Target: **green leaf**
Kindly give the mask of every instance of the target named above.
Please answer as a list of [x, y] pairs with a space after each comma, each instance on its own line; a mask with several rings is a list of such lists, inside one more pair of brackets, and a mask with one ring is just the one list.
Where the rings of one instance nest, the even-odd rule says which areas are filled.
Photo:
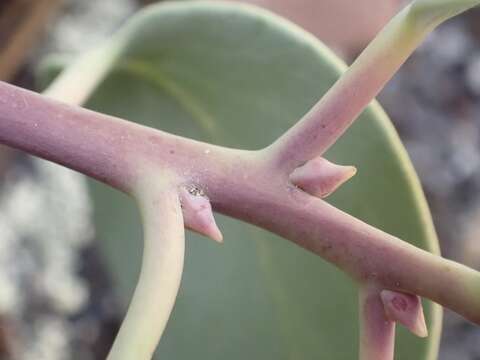
[[[266, 12], [244, 5], [202, 2], [182, 2], [152, 6], [135, 16], [114, 39], [103, 51], [119, 51], [110, 73], [95, 91], [88, 103], [90, 108], [178, 134], [233, 147], [256, 149], [266, 146], [296, 122], [334, 82], [345, 68], [319, 41], [290, 23]], [[188, 236], [185, 274], [176, 306], [158, 350], [159, 356], [166, 359], [302, 359], [354, 359], [357, 355], [357, 297], [355, 285], [341, 272], [318, 257], [266, 231], [221, 216], [220, 225], [226, 238], [223, 247], [192, 234]], [[333, 161], [358, 166], [358, 174], [329, 199], [333, 204], [367, 222], [429, 251], [438, 252], [438, 245], [426, 203], [414, 170], [388, 118], [377, 104], [373, 104], [326, 156]], [[98, 237], [124, 300], [129, 301], [140, 266], [141, 230], [138, 214], [130, 200], [100, 184], [92, 182], [92, 192], [96, 207]], [[424, 302], [430, 335], [428, 339], [417, 339], [403, 331], [398, 332], [396, 359], [436, 359], [441, 323], [440, 307]], [[54, 61], [44, 68], [44, 74], [53, 74], [57, 67]]]

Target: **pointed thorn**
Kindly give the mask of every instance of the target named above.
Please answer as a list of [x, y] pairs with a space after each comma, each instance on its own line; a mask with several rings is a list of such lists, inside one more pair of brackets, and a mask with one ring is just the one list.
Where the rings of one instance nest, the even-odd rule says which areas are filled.
[[411, 331], [414, 334], [420, 337], [427, 337], [428, 333], [420, 297], [416, 295], [387, 290], [383, 290], [380, 294], [384, 307], [386, 315], [388, 318], [401, 324]]
[[321, 157], [317, 157], [309, 161], [305, 164], [295, 169], [290, 176], [291, 182], [306, 192], [314, 196], [322, 198], [326, 197], [332, 193], [341, 185], [355, 175], [357, 171], [355, 167], [351, 166], [343, 166], [335, 164]]
[[190, 190], [182, 188], [180, 194], [185, 226], [191, 230], [192, 230], [210, 238], [219, 243], [223, 243], [223, 236], [216, 223], [213, 214], [210, 202], [206, 196], [200, 191], [196, 191], [196, 189]]

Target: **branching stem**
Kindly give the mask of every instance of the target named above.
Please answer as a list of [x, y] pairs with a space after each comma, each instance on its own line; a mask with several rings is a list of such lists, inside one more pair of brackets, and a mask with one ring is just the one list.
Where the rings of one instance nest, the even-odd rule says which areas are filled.
[[[32, 105], [18, 113], [6, 106], [0, 107], [0, 142], [21, 149], [81, 171], [131, 194], [140, 186], [140, 180], [150, 177], [152, 173], [162, 174], [167, 171], [176, 174], [178, 184], [196, 184], [202, 187], [208, 196], [214, 210], [270, 230], [325, 258], [360, 282], [374, 282], [384, 289], [416, 294], [426, 297], [459, 313], [472, 321], [480, 324], [480, 273], [462, 265], [431, 254], [369, 225], [308, 194], [289, 183], [287, 170], [282, 167], [271, 167], [269, 149], [255, 152], [224, 148], [176, 136], [80, 108], [63, 105], [23, 89], [15, 89], [17, 96]], [[11, 93], [13, 87], [0, 82], [0, 99], [4, 92]], [[55, 109], [60, 112], [65, 120], [58, 120]], [[135, 156], [128, 157], [126, 149]]]
[[480, 0], [418, 0], [405, 8], [391, 21], [369, 45], [336, 83], [306, 115], [298, 123], [275, 142], [272, 146], [275, 150], [275, 161], [281, 164], [288, 164], [292, 169], [316, 156], [322, 155], [346, 130], [380, 91], [410, 55], [431, 31], [444, 20], [480, 3]]
[[[19, 149], [77, 170], [134, 196], [138, 201], [144, 218], [145, 244], [141, 275], [132, 303], [109, 358], [113, 360], [149, 359], [164, 328], [173, 305], [181, 276], [184, 249], [183, 224], [220, 240], [221, 236], [210, 215], [206, 200], [215, 210], [272, 231], [323, 257], [345, 271], [361, 285], [360, 304], [362, 318], [361, 359], [391, 360], [393, 352], [393, 323], [385, 318], [379, 292], [386, 290], [426, 297], [457, 312], [473, 322], [480, 324], [480, 273], [462, 265], [431, 254], [370, 226], [313, 196], [324, 196], [352, 175], [352, 171], [329, 165], [330, 174], [321, 174], [323, 159], [312, 160], [327, 150], [346, 130], [426, 35], [441, 21], [479, 3], [480, 0], [419, 0], [403, 10], [374, 41], [317, 105], [295, 126], [270, 147], [257, 152], [225, 148], [184, 138], [63, 103], [0, 82], [0, 143]], [[100, 62], [97, 73], [87, 82], [88, 91], [66, 92], [64, 96], [67, 102], [81, 104], [105, 73], [114, 58], [103, 59], [94, 54], [94, 60]], [[179, 191], [193, 187], [201, 187], [206, 199], [186, 199], [190, 215], [183, 219], [180, 207]], [[50, 97], [62, 99], [62, 90], [75, 79], [75, 72], [68, 73], [47, 91]], [[300, 184], [303, 190], [296, 187], [292, 182]], [[316, 186], [315, 179], [323, 183]]]

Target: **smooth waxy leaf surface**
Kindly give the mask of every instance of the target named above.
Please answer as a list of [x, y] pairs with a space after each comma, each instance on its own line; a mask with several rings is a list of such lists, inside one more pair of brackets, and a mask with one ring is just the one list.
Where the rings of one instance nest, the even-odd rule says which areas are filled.
[[[87, 104], [90, 108], [178, 134], [227, 146], [254, 149], [265, 147], [298, 120], [336, 80], [344, 67], [322, 44], [290, 23], [254, 8], [230, 4], [194, 2], [163, 5], [149, 8], [135, 17], [112, 42], [123, 47], [110, 74], [96, 90]], [[160, 357], [173, 359], [354, 359], [357, 355], [357, 295], [355, 285], [340, 271], [316, 256], [270, 233], [222, 216], [219, 221], [226, 243], [221, 246], [192, 234], [188, 236], [185, 273], [176, 306], [158, 350]], [[327, 200], [365, 221], [430, 251], [437, 252], [438, 248], [429, 213], [415, 174], [390, 122], [378, 105], [373, 104], [329, 153], [327, 158], [340, 164], [356, 165], [358, 174]], [[92, 183], [99, 237], [106, 257], [125, 301], [130, 298], [138, 272], [141, 250], [141, 227], [133, 202], [103, 185]], [[418, 339], [401, 330], [398, 337], [397, 359], [435, 359], [437, 350], [441, 317], [439, 308], [425, 301], [430, 338]], [[46, 67], [52, 75], [55, 66]]]

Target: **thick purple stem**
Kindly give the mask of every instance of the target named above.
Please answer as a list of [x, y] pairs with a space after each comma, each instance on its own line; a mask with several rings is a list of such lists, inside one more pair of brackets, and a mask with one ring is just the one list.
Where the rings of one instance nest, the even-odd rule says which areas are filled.
[[[201, 143], [158, 131], [124, 120], [62, 103], [45, 97], [33, 92], [0, 82], [0, 142], [7, 145], [71, 168], [128, 193], [133, 191], [144, 167], [139, 162], [139, 156], [166, 169], [173, 168], [191, 177], [195, 162], [197, 170], [203, 166], [208, 168], [209, 163], [225, 164], [227, 154], [246, 153], [242, 151], [222, 149], [213, 145]], [[156, 158], [149, 156], [148, 151], [155, 149]], [[212, 149], [217, 149], [210, 156], [205, 155]]]
[[183, 138], [83, 109], [64, 105], [28, 91], [0, 83], [0, 142], [59, 163], [87, 174], [127, 192], [140, 186], [144, 178], [167, 170], [174, 173], [179, 186], [196, 184], [203, 189], [215, 210], [270, 230], [325, 258], [361, 282], [373, 282], [383, 289], [401, 291], [426, 297], [461, 314], [471, 321], [480, 324], [480, 273], [461, 265], [426, 252], [366, 224], [361, 221], [302, 191], [289, 182], [289, 172], [285, 169], [271, 167], [269, 150], [254, 152], [224, 148]]
[[[319, 255], [348, 273], [360, 283], [373, 283], [384, 289], [416, 294], [430, 299], [461, 314], [475, 323], [480, 324], [480, 273], [465, 266], [429, 253], [369, 225], [339, 210], [320, 199], [311, 196], [293, 186], [286, 185], [280, 174], [273, 173], [261, 167], [247, 171], [239, 169], [239, 173], [231, 176], [212, 178], [209, 184], [209, 195], [215, 209], [230, 216], [252, 223], [278, 234]], [[236, 179], [248, 178], [248, 183]], [[273, 178], [279, 181], [272, 183]]]
[[132, 177], [131, 168], [128, 164], [126, 155], [130, 152], [126, 142], [132, 135], [130, 128], [135, 125], [126, 121], [120, 124], [118, 120], [114, 122], [110, 117], [79, 108], [74, 108], [53, 100], [49, 100], [35, 93], [12, 86], [5, 83], [0, 83], [0, 142], [23, 150], [27, 152], [69, 167], [123, 190], [129, 187]]

